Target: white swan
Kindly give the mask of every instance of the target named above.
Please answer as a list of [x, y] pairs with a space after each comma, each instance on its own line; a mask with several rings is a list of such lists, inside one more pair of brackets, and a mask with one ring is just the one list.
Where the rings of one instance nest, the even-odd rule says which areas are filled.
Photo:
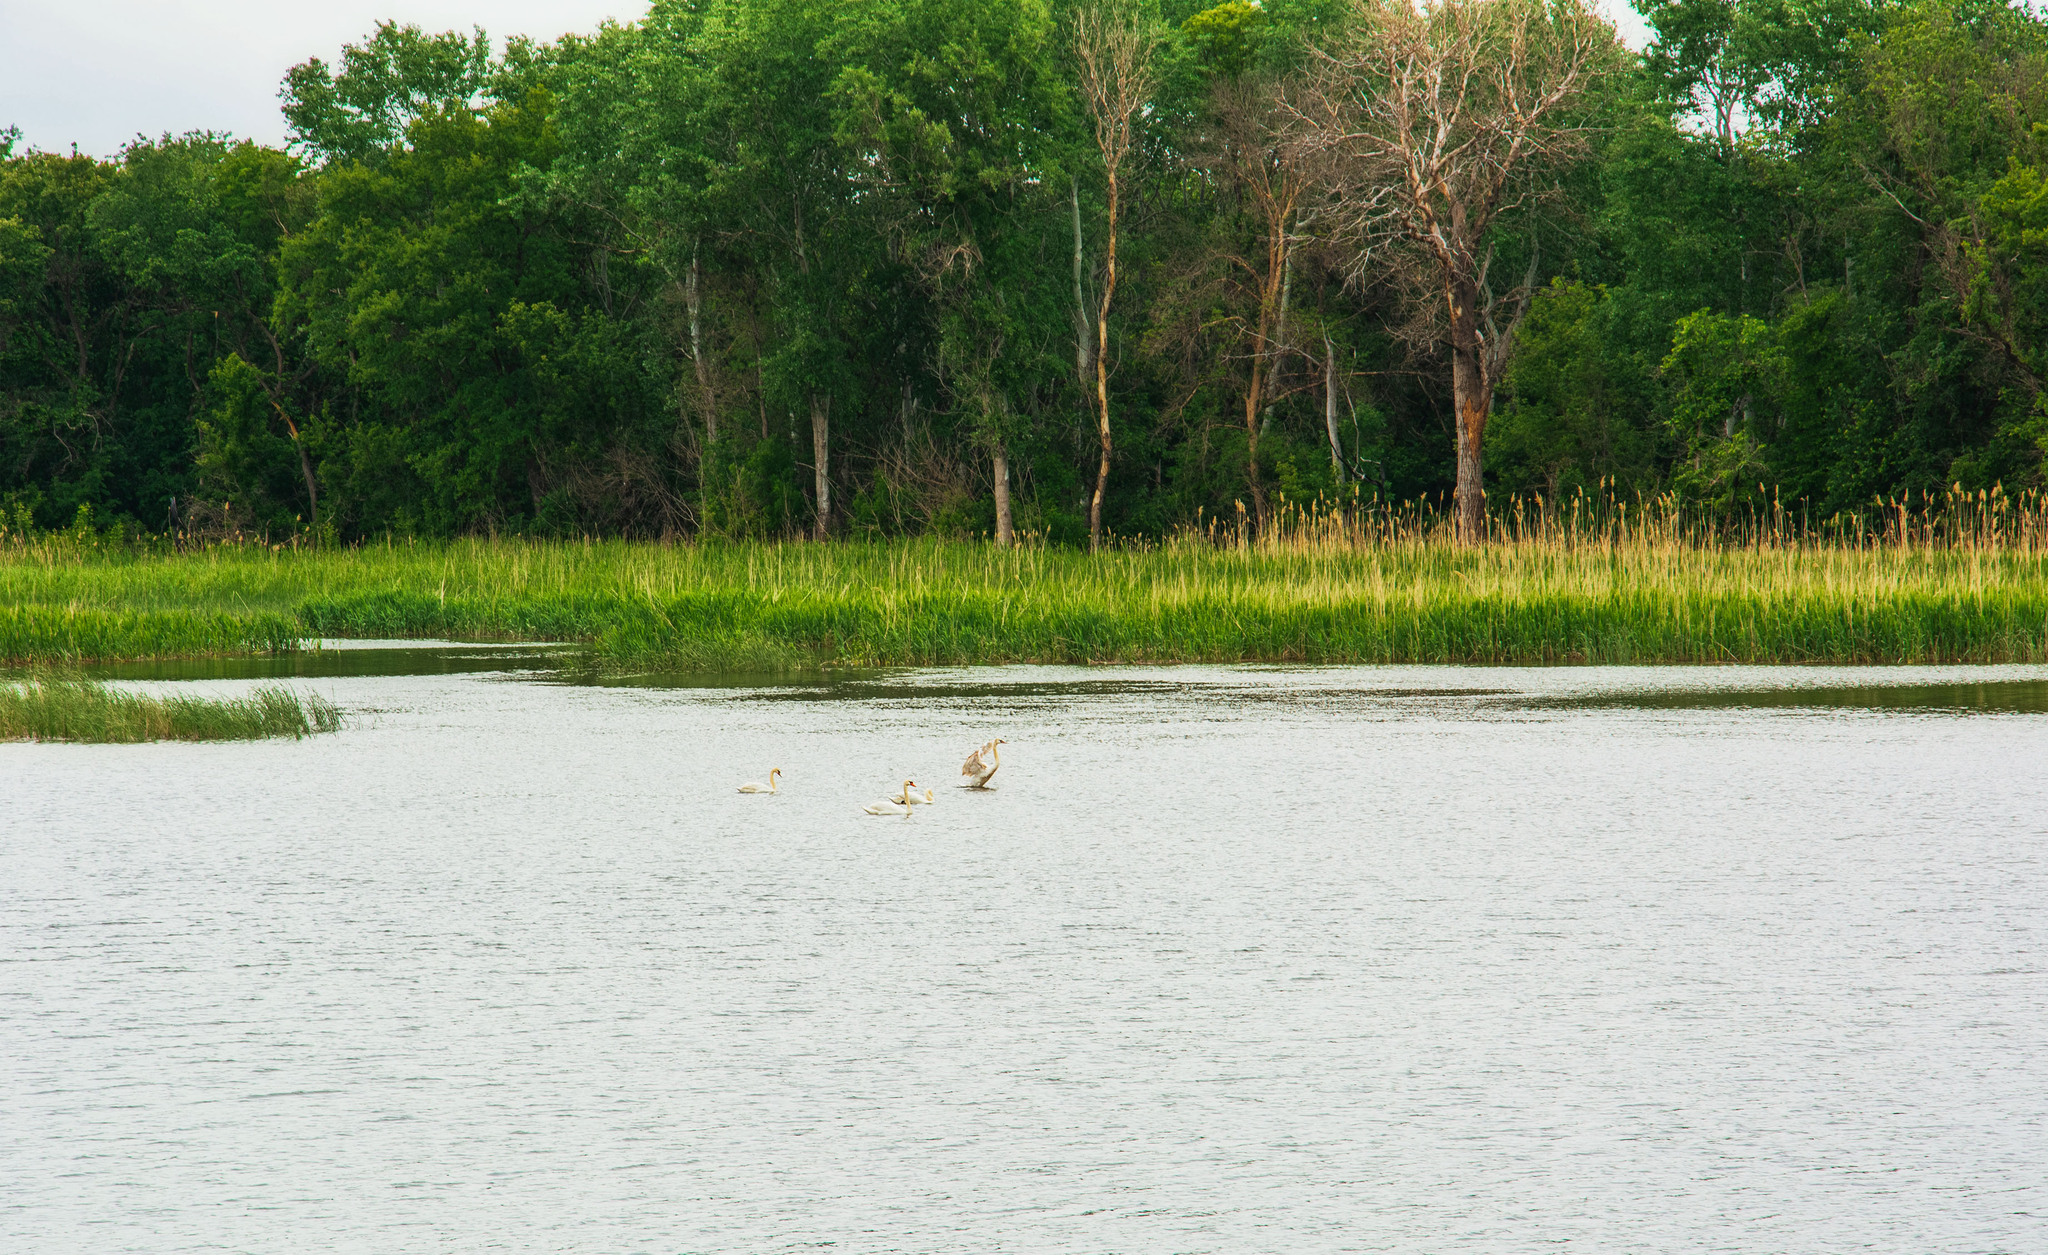
[[920, 805], [934, 802], [933, 791], [929, 788], [924, 788], [921, 794], [907, 787], [903, 794], [893, 800], [905, 805]]
[[[989, 781], [1000, 767], [998, 746], [1007, 742], [1000, 737], [975, 750], [962, 766], [961, 774], [971, 780], [961, 787], [984, 789], [989, 788]], [[984, 753], [989, 757], [984, 760]]]
[[909, 815], [912, 811], [912, 806], [928, 799], [915, 797], [911, 792], [915, 788], [914, 781], [904, 780], [901, 795], [868, 805], [863, 808], [864, 812], [871, 815]]
[[774, 794], [778, 792], [777, 783], [780, 772], [780, 768], [773, 768], [769, 774], [768, 782], [763, 784], [756, 782], [749, 782], [738, 787], [737, 792], [745, 794], [754, 794], [763, 793]]

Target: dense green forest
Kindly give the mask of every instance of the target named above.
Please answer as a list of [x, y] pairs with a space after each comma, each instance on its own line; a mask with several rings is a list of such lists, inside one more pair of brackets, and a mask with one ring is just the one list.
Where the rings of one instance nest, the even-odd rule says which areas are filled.
[[[1661, 494], [1706, 512], [1748, 509], [1762, 494], [1814, 518], [1909, 494], [2039, 487], [2048, 432], [2048, 26], [2024, 7], [1987, 0], [1638, 0], [1655, 42], [1634, 55], [1572, 0], [1447, 0], [1421, 12], [1382, 0], [1161, 0], [1153, 5], [1030, 0], [657, 0], [646, 20], [547, 45], [383, 25], [331, 65], [308, 60], [283, 82], [286, 151], [204, 133], [136, 141], [111, 161], [0, 142], [0, 506], [15, 529], [91, 519], [154, 531], [580, 535], [1022, 533], [1081, 543], [1098, 500], [1103, 529], [1128, 536], [1315, 499], [1448, 500], [1459, 476], [1461, 423], [1488, 495]], [[1448, 118], [1426, 172], [1384, 127], [1403, 111]], [[1454, 117], [1409, 72], [1433, 63], [1465, 74]]]

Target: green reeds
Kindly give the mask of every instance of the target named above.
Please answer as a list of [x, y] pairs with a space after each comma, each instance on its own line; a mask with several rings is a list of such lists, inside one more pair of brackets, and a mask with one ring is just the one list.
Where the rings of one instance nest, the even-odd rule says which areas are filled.
[[769, 670], [810, 665], [1290, 661], [1316, 663], [1997, 662], [2048, 660], [2048, 580], [2041, 554], [1917, 548], [1725, 550], [1669, 545], [1578, 547], [1500, 541], [1477, 550], [1428, 541], [1350, 546], [1178, 544], [1097, 555], [924, 541], [879, 545], [761, 545], [702, 550], [623, 545], [441, 548], [420, 576], [437, 590], [429, 596], [396, 588], [307, 598], [297, 609], [308, 630], [335, 635], [499, 637], [588, 641], [602, 664], [617, 668]]
[[1894, 503], [1827, 531], [1765, 509], [1716, 529], [1658, 502], [1508, 502], [1485, 545], [1461, 546], [1426, 506], [1283, 509], [1262, 529], [1210, 525], [1093, 554], [1053, 547], [936, 540], [831, 543], [395, 542], [300, 552], [251, 544], [175, 554], [98, 555], [0, 544], [0, 654], [19, 660], [149, 657], [294, 648], [301, 636], [581, 641], [607, 669], [768, 671], [824, 665], [949, 665], [1016, 662], [1597, 663], [1911, 663], [2048, 661], [2048, 512], [2039, 500], [1957, 494], [1912, 512]]
[[276, 612], [230, 612], [189, 608], [134, 610], [67, 603], [56, 605], [30, 603], [0, 606], [0, 661], [73, 663], [118, 658], [196, 657], [288, 652], [298, 649], [303, 629], [294, 617]]
[[156, 697], [119, 690], [100, 683], [70, 678], [34, 677], [0, 684], [0, 741], [65, 741], [95, 743], [130, 743], [169, 740], [202, 741], [294, 738], [339, 730], [341, 713], [330, 701], [313, 694], [302, 695], [282, 686], [261, 686], [244, 698]]

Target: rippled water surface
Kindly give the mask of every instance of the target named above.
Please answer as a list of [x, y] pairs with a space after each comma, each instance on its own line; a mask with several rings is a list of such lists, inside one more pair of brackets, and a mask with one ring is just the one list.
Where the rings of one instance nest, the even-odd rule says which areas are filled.
[[[2048, 1230], [2048, 670], [1007, 669], [685, 685], [565, 683], [537, 653], [466, 650], [292, 664], [351, 718], [337, 737], [246, 745], [0, 746], [0, 1251], [1079, 1252], [2044, 1252]], [[953, 789], [965, 750], [995, 734], [1009, 739], [993, 792]], [[903, 820], [858, 811], [907, 776], [937, 786], [938, 802]], [[779, 796], [732, 791], [782, 766]]]

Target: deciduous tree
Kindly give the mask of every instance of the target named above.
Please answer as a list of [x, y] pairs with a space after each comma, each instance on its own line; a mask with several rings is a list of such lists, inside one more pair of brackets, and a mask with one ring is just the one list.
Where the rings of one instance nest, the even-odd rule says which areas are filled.
[[1108, 388], [1108, 320], [1118, 280], [1119, 217], [1125, 171], [1136, 143], [1142, 113], [1155, 87], [1153, 53], [1161, 37], [1144, 11], [1134, 0], [1102, 0], [1095, 6], [1075, 10], [1073, 21], [1074, 49], [1082, 98], [1091, 119], [1106, 185], [1106, 221], [1103, 283], [1095, 313], [1095, 399], [1100, 458], [1089, 509], [1090, 547], [1100, 549], [1103, 505], [1112, 458], [1112, 435]]
[[1615, 63], [1617, 45], [1611, 28], [1582, 0], [1355, 0], [1350, 35], [1322, 49], [1296, 112], [1303, 155], [1318, 164], [1334, 218], [1354, 244], [1353, 274], [1362, 282], [1392, 280], [1408, 295], [1414, 317], [1406, 332], [1421, 342], [1441, 345], [1450, 354], [1457, 439], [1456, 501], [1459, 532], [1471, 544], [1485, 538], [1482, 446], [1493, 395], [1536, 276], [1533, 255], [1528, 276], [1511, 287], [1495, 283], [1502, 222], [1553, 197], [1557, 171], [1585, 155], [1594, 122], [1585, 109], [1589, 90]]

